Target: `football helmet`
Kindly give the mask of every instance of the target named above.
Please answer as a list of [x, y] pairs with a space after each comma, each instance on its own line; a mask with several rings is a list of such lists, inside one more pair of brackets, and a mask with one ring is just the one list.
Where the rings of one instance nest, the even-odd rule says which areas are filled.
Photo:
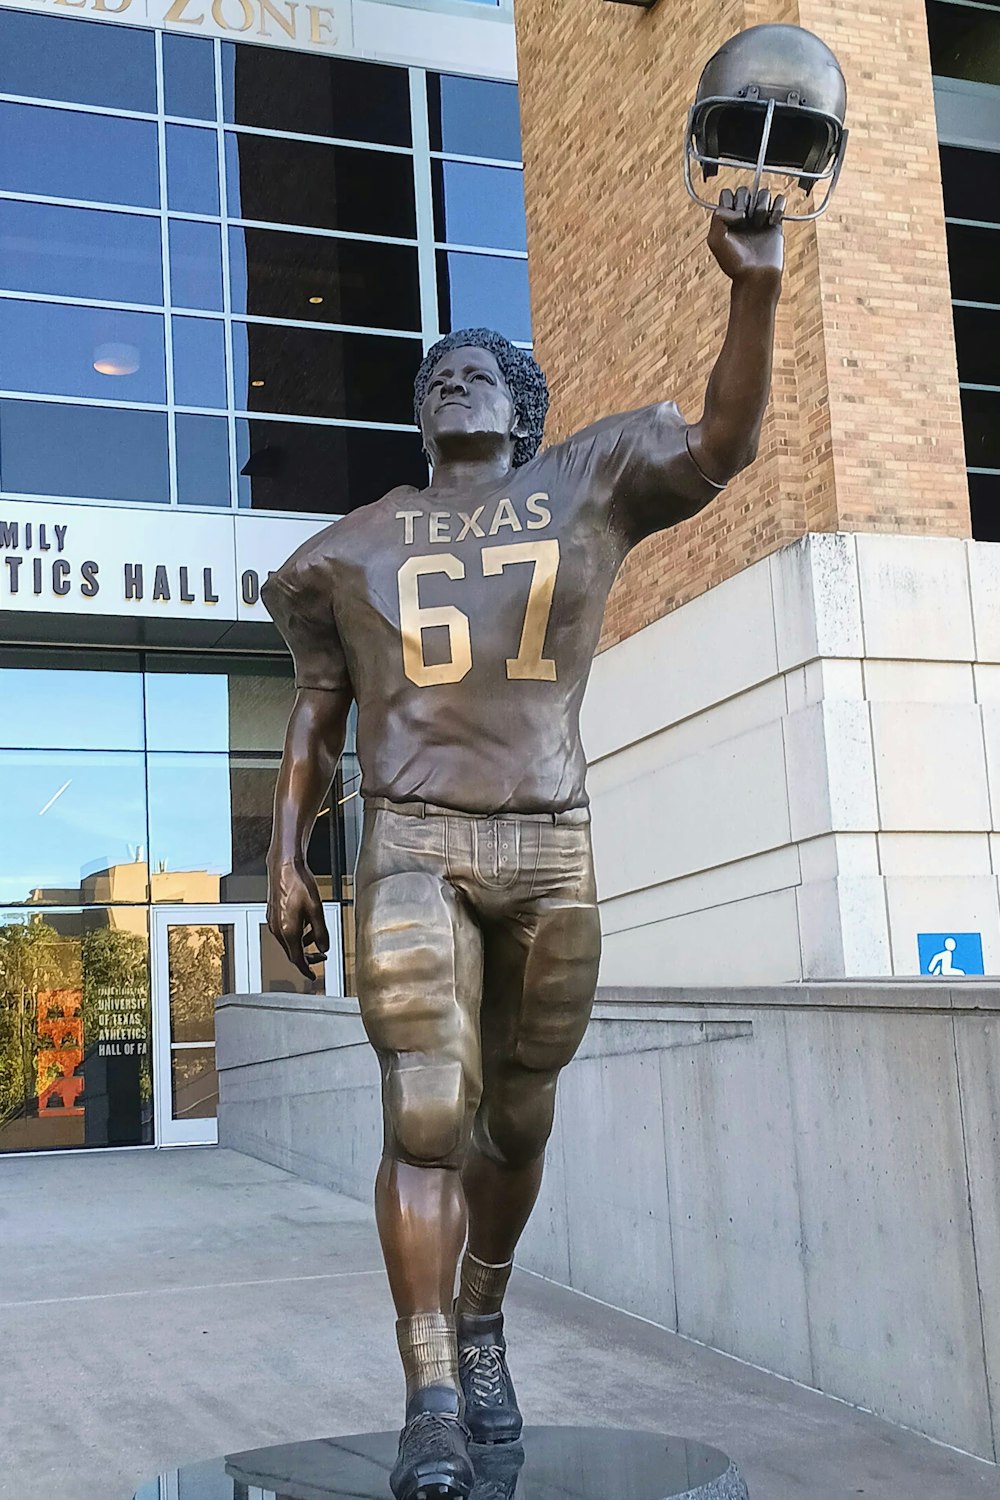
[[729, 40], [710, 58], [702, 73], [688, 120], [684, 157], [685, 185], [692, 198], [707, 209], [717, 206], [696, 190], [693, 179], [694, 165], [700, 166], [704, 181], [716, 175], [720, 167], [733, 167], [754, 173], [751, 195], [755, 198], [765, 172], [794, 179], [808, 196], [819, 182], [828, 184], [821, 204], [807, 212], [786, 213], [787, 220], [815, 220], [826, 210], [840, 174], [846, 147], [846, 82], [835, 55], [819, 37], [797, 25], [765, 24], [746, 29]]

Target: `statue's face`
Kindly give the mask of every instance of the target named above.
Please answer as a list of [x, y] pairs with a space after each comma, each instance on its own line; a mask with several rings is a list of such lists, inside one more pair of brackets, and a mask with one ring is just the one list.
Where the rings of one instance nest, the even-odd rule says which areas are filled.
[[494, 355], [489, 351], [473, 346], [465, 346], [445, 353], [433, 370], [420, 411], [421, 429], [425, 446], [432, 459], [443, 450], [463, 446], [462, 439], [497, 435], [511, 440], [516, 422], [515, 404]]

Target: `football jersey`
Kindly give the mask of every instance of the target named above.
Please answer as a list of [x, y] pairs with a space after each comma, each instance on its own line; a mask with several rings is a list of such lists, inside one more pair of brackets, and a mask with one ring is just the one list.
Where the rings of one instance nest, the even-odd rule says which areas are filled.
[[624, 557], [638, 539], [693, 514], [719, 491], [689, 457], [684, 420], [671, 402], [599, 422], [499, 478], [445, 496], [403, 487], [347, 515], [305, 543], [266, 583], [261, 596], [293, 654], [298, 688], [350, 693], [358, 704], [357, 752], [362, 774], [362, 796], [425, 802], [472, 813], [551, 812], [586, 806], [585, 759], [579, 731], [580, 708], [612, 583]]

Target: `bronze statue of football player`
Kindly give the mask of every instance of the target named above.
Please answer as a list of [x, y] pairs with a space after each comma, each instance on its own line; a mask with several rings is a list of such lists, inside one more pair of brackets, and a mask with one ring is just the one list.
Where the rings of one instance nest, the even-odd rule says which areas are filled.
[[546, 383], [532, 356], [485, 329], [454, 332], [431, 349], [416, 378], [416, 410], [434, 479], [422, 492], [405, 486], [344, 517], [301, 547], [264, 587], [263, 598], [294, 655], [297, 688], [276, 795], [268, 922], [304, 973], [330, 947], [319, 892], [304, 859], [309, 836], [335, 773], [354, 701], [365, 813], [356, 884], [357, 987], [363, 1022], [381, 1063], [386, 1145], [376, 1184], [377, 1221], [396, 1310], [408, 1401], [393, 1489], [399, 1500], [468, 1494], [474, 1480], [466, 1443], [516, 1441], [522, 1422], [505, 1360], [502, 1303], [516, 1245], [539, 1192], [559, 1070], [571, 1060], [589, 1022], [601, 946], [578, 715], [611, 586], [624, 557], [641, 539], [697, 513], [754, 455], [769, 391], [773, 326], [782, 268], [781, 210], [765, 193], [757, 203], [727, 198], [711, 221], [710, 247], [734, 286], [728, 333], [707, 389], [704, 416], [690, 427], [670, 401], [607, 419], [538, 454], [547, 402]]
[[[467, 1444], [517, 1442], [522, 1422], [507, 1366], [502, 1307], [514, 1253], [539, 1191], [559, 1072], [571, 1060], [586, 1029], [595, 993], [600, 945], [579, 713], [609, 591], [624, 558], [640, 540], [698, 513], [755, 455], [769, 391], [775, 314], [782, 275], [784, 198], [744, 188], [720, 194], [707, 243], [732, 286], [728, 331], [707, 387], [702, 418], [690, 426], [670, 401], [602, 420], [539, 453], [548, 398], [544, 376], [530, 355], [483, 328], [452, 333], [430, 349], [416, 377], [415, 410], [434, 478], [423, 491], [404, 486], [343, 518], [306, 543], [266, 584], [262, 597], [295, 657], [297, 689], [278, 783], [270, 867], [269, 925], [304, 974], [330, 946], [319, 893], [304, 852], [335, 772], [353, 702], [366, 817], [356, 879], [357, 987], [363, 1021], [383, 1071], [384, 1152], [375, 1187], [377, 1223], [395, 1307], [408, 1402], [391, 1487], [398, 1500], [447, 1500], [468, 1495], [474, 1480]], [[711, 175], [711, 141], [697, 158]]]
[[[297, 687], [274, 803], [267, 924], [304, 975], [331, 944], [305, 850], [341, 754], [349, 710], [355, 701], [365, 827], [357, 871], [357, 985], [362, 1020], [381, 1065], [386, 1140], [374, 1200], [406, 1380], [406, 1416], [390, 1484], [398, 1500], [465, 1500], [474, 1483], [468, 1443], [516, 1444], [522, 1424], [507, 1365], [502, 1306], [517, 1243], [537, 1198], [560, 1070], [572, 1059], [591, 1015], [601, 946], [579, 714], [610, 586], [636, 541], [695, 515], [755, 456], [768, 397], [783, 254], [783, 217], [819, 217], [844, 163], [846, 87], [834, 53], [800, 26], [757, 26], [732, 38], [706, 64], [689, 120], [684, 164], [688, 193], [713, 211], [708, 246], [733, 285], [727, 336], [708, 384], [702, 420], [689, 426], [672, 401], [606, 419], [539, 453], [548, 391], [533, 358], [488, 329], [462, 329], [434, 346], [418, 370], [414, 408], [434, 477], [426, 489], [398, 488], [308, 540], [268, 582], [261, 594], [294, 656]], [[805, 194], [826, 182], [822, 206], [793, 214], [761, 185], [765, 170], [795, 178]], [[724, 165], [753, 171], [753, 188], [724, 189], [716, 206], [693, 189], [694, 165], [709, 179]]]

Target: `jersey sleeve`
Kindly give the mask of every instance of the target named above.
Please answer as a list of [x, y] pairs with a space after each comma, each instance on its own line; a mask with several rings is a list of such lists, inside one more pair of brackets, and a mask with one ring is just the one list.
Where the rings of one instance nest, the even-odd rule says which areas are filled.
[[343, 646], [336, 625], [329, 589], [324, 589], [319, 561], [299, 551], [267, 580], [261, 591], [261, 598], [291, 652], [295, 668], [295, 680], [297, 688], [353, 692]]
[[675, 403], [666, 402], [602, 420], [578, 434], [572, 441], [591, 445], [590, 462], [602, 471], [611, 496], [611, 524], [630, 545], [659, 530], [666, 529], [695, 514], [719, 494], [725, 486], [714, 482], [703, 474], [692, 457], [687, 443], [688, 426]]

